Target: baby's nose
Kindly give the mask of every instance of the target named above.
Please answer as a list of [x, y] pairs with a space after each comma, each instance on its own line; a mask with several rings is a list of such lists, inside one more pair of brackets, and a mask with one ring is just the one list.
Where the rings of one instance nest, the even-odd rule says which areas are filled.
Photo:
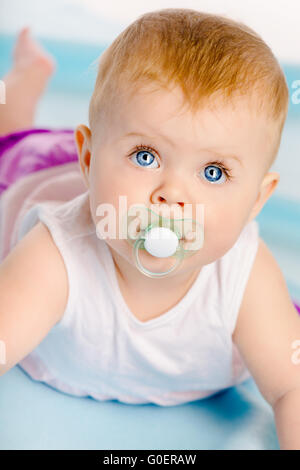
[[169, 218], [179, 219], [183, 217], [184, 211], [185, 203], [180, 201], [175, 203], [174, 202], [170, 202], [163, 198], [159, 198], [159, 201], [151, 205], [151, 209], [162, 217]]
[[[168, 202], [164, 197], [160, 196], [158, 198], [159, 201], [157, 202], [164, 204], [168, 204]], [[174, 203], [177, 204], [181, 207], [183, 208], [185, 203], [180, 201]]]
[[153, 192], [151, 193], [150, 200], [152, 204], [166, 204], [170, 206], [176, 206], [182, 210], [187, 203], [191, 195], [189, 191], [188, 182], [185, 185], [183, 181], [177, 174], [177, 177], [171, 177], [166, 181], [162, 183], [157, 185]]

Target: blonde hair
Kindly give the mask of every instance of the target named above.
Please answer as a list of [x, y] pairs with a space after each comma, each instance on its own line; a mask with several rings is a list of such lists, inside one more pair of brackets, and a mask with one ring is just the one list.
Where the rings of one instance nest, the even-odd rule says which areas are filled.
[[256, 111], [262, 113], [276, 125], [271, 165], [276, 157], [280, 143], [283, 128], [288, 110], [289, 92], [284, 74], [271, 49], [256, 32], [244, 24], [222, 16], [189, 9], [167, 8], [142, 14], [122, 32], [100, 56], [96, 81], [89, 107], [89, 123], [91, 131], [100, 117], [107, 118], [115, 100], [119, 98], [123, 93], [129, 96], [145, 85], [155, 85], [159, 88], [169, 89], [171, 85], [178, 85], [182, 89], [185, 104], [189, 105], [191, 111], [196, 112], [204, 103], [216, 98], [219, 103], [221, 98], [224, 104], [239, 96], [245, 96]]

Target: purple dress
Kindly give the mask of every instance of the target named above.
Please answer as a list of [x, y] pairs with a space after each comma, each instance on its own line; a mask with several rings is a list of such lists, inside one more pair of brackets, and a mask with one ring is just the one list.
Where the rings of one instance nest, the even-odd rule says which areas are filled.
[[47, 168], [72, 162], [78, 160], [76, 145], [74, 137], [74, 130], [70, 129], [63, 129], [57, 130], [53, 129], [33, 128], [11, 133], [0, 137], [0, 196], [9, 186], [20, 178], [31, 173]]

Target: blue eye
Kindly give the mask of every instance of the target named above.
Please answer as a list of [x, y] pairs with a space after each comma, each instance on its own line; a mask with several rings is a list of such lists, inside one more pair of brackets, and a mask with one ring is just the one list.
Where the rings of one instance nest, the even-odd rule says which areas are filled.
[[[227, 177], [226, 171], [219, 167], [214, 165], [210, 165], [206, 167], [204, 171], [204, 174], [208, 181], [213, 183], [217, 182], [219, 184], [224, 182], [225, 181], [221, 180], [222, 176], [224, 176], [224, 172]], [[225, 176], [225, 180], [226, 182], [226, 178]]]
[[[157, 153], [155, 149], [146, 145], [140, 145], [135, 147], [133, 152], [131, 153], [130, 157], [135, 159], [137, 162], [137, 166], [148, 168], [159, 168]], [[205, 167], [204, 172], [205, 177], [210, 183], [214, 183], [221, 184], [233, 179], [231, 172], [227, 167], [225, 167], [223, 161], [215, 160]], [[154, 162], [155, 166], [151, 166]]]
[[[132, 155], [138, 163], [141, 166], [149, 168], [151, 164], [155, 161], [157, 162], [154, 156], [153, 155], [154, 150], [150, 148], [143, 146], [139, 146], [135, 148], [135, 152]], [[157, 166], [154, 167], [155, 168], [159, 167], [157, 163]]]

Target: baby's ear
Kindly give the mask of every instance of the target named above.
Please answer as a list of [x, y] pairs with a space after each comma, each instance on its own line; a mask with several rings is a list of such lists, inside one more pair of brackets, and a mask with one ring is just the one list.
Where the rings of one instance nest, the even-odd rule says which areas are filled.
[[89, 128], [83, 124], [79, 124], [76, 128], [74, 132], [74, 136], [77, 149], [78, 157], [82, 174], [84, 178], [85, 183], [88, 190], [89, 186], [89, 174], [91, 155], [91, 132]]
[[268, 172], [265, 176], [263, 180], [255, 203], [249, 216], [248, 222], [253, 219], [259, 214], [263, 207], [274, 191], [279, 183], [280, 177], [279, 173], [275, 172]]

